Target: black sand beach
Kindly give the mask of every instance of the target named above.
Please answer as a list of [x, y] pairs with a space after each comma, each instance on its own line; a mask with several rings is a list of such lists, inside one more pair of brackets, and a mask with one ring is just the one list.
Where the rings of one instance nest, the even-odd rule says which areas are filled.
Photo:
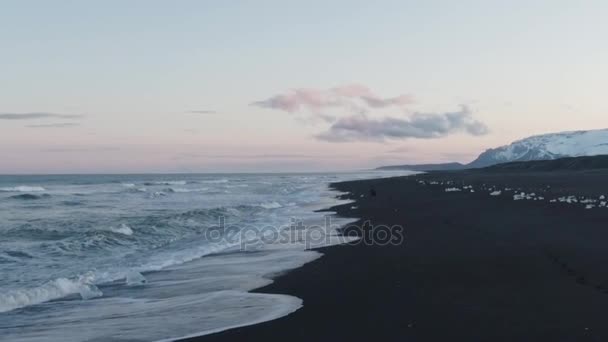
[[[323, 249], [324, 257], [277, 278], [276, 282], [256, 292], [289, 294], [303, 299], [304, 307], [288, 316], [269, 322], [192, 339], [198, 341], [472, 341], [608, 341], [608, 208], [585, 209], [585, 204], [549, 203], [550, 199], [566, 195], [588, 196], [595, 198], [608, 193], [608, 170], [542, 171], [495, 170], [491, 172], [469, 171], [434, 173], [416, 176], [340, 183], [332, 185], [357, 202], [333, 208], [341, 216], [361, 218], [359, 225], [368, 220], [374, 225], [402, 225], [406, 238], [401, 245], [342, 245]], [[513, 200], [513, 192], [503, 190], [507, 187], [528, 193], [534, 192], [545, 200]], [[472, 185], [476, 191], [445, 192], [445, 188]], [[489, 195], [492, 185], [503, 191], [498, 197]], [[430, 183], [451, 181], [451, 186]], [[372, 188], [376, 190], [376, 197], [369, 196]]]

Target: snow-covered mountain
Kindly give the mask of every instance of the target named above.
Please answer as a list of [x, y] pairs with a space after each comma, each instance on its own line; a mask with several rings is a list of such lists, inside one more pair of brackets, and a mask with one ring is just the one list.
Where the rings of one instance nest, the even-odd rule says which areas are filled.
[[516, 141], [508, 145], [488, 150], [480, 154], [478, 158], [466, 166], [472, 168], [483, 167], [500, 163], [516, 161], [545, 160], [555, 159], [565, 157], [589, 156], [600, 155], [608, 155], [608, 129], [600, 129], [602, 130], [576, 131], [554, 133], [534, 136]]

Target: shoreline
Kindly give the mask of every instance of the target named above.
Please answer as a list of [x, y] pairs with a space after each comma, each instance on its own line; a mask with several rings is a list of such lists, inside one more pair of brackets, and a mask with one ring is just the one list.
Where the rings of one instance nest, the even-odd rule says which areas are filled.
[[[318, 249], [325, 256], [276, 278], [273, 283], [251, 292], [291, 295], [303, 299], [303, 307], [291, 314], [271, 321], [193, 338], [184, 341], [281, 340], [363, 340], [367, 339], [428, 341], [449, 340], [526, 340], [550, 339], [558, 341], [581, 340], [606, 340], [608, 333], [602, 318], [608, 303], [608, 271], [603, 270], [608, 258], [604, 247], [608, 232], [604, 227], [608, 219], [608, 208], [587, 210], [579, 205], [548, 202], [552, 198], [569, 194], [596, 198], [608, 192], [608, 187], [602, 183], [608, 175], [606, 170], [542, 173], [518, 173], [441, 172], [412, 176], [334, 183], [331, 188], [349, 193], [342, 198], [354, 199], [355, 203], [328, 208], [344, 218], [360, 217], [359, 224], [369, 221], [376, 225], [402, 224], [407, 238], [403, 244], [394, 246], [360, 245], [339, 245]], [[514, 201], [511, 194], [492, 196], [484, 188], [510, 188], [544, 194], [547, 200]], [[430, 182], [448, 182], [461, 185], [471, 184], [478, 192], [445, 192], [445, 185], [430, 185]], [[369, 197], [370, 187], [377, 191], [377, 197]]]

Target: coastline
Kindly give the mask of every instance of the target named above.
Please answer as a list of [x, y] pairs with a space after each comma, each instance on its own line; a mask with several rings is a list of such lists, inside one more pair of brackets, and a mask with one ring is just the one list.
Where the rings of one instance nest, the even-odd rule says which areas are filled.
[[[608, 336], [603, 317], [608, 301], [608, 271], [604, 271], [608, 256], [604, 248], [608, 233], [604, 226], [608, 219], [608, 208], [586, 209], [580, 205], [548, 202], [555, 197], [569, 195], [597, 197], [608, 193], [608, 186], [601, 184], [608, 174], [605, 170], [557, 172], [498, 172], [487, 174], [476, 172], [441, 172], [412, 176], [334, 183], [332, 188], [349, 193], [343, 197], [356, 202], [331, 208], [341, 217], [359, 217], [358, 225], [370, 220], [373, 225], [403, 225], [407, 237], [402, 244], [381, 246], [360, 244], [338, 245], [319, 249], [323, 257], [278, 277], [274, 282], [252, 292], [290, 295], [303, 299], [303, 307], [291, 314], [272, 321], [193, 338], [186, 341], [279, 340], [366, 340], [370, 339], [427, 341], [450, 340], [529, 340], [550, 339], [558, 341], [583, 340], [605, 340]], [[544, 194], [547, 200], [514, 201], [511, 194], [490, 197], [488, 188], [510, 188]], [[446, 186], [428, 184], [448, 181], [458, 185], [471, 184], [477, 192], [445, 192]], [[370, 197], [370, 188], [377, 190], [377, 196]]]

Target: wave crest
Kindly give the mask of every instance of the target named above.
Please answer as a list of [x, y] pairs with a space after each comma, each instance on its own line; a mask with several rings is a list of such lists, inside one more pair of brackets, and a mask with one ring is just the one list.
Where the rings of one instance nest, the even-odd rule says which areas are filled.
[[6, 187], [0, 188], [0, 192], [41, 192], [46, 191], [46, 189], [42, 187], [36, 186], [17, 186], [15, 187]]
[[9, 291], [0, 295], [0, 312], [4, 312], [53, 300], [61, 298], [71, 294], [79, 294], [83, 300], [99, 297], [103, 295], [102, 291], [97, 288], [93, 283], [93, 274], [86, 274], [75, 279], [59, 278], [48, 282], [39, 287]]

